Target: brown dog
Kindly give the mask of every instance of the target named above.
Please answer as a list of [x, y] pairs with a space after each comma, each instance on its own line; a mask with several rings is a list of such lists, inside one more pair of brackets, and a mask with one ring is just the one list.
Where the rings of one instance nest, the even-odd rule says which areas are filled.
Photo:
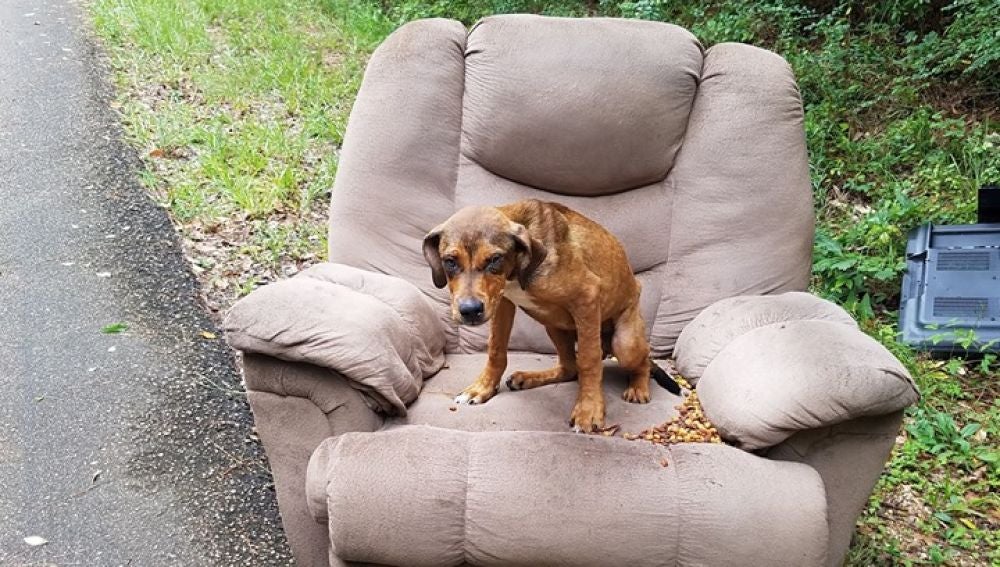
[[506, 384], [513, 390], [532, 388], [579, 378], [580, 389], [569, 423], [578, 431], [590, 432], [604, 426], [605, 405], [601, 386], [605, 353], [614, 353], [622, 367], [631, 372], [630, 382], [622, 397], [632, 403], [646, 403], [650, 400], [649, 382], [651, 370], [660, 384], [677, 394], [681, 389], [652, 362], [639, 307], [640, 285], [633, 274], [621, 243], [602, 226], [560, 204], [528, 199], [497, 207], [470, 207], [462, 209], [426, 235], [422, 246], [437, 288], [450, 287], [453, 318], [462, 324], [478, 325], [491, 320], [487, 365], [474, 383], [455, 399], [456, 403], [484, 403], [495, 394], [507, 364], [507, 351], [516, 305], [544, 326], [558, 353], [558, 367], [543, 371], [513, 373]]

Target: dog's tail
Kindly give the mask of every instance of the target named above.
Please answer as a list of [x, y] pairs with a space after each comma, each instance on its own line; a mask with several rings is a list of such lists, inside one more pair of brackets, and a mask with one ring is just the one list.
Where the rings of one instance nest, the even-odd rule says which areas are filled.
[[674, 395], [678, 395], [681, 393], [681, 389], [678, 383], [674, 380], [650, 358], [651, 376], [656, 383]]

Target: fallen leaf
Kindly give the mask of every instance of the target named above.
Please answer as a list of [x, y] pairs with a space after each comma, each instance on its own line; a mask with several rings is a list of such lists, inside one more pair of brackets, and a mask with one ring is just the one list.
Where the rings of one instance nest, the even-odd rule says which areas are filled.
[[608, 437], [616, 435], [621, 428], [620, 424], [614, 424], [598, 430], [604, 436], [608, 436]]
[[34, 400], [37, 403], [42, 401], [46, 398], [45, 394], [42, 394], [42, 395], [35, 397]]
[[47, 544], [48, 540], [38, 536], [30, 536], [24, 538], [25, 543], [30, 546], [35, 547]]
[[216, 334], [209, 331], [202, 330], [199, 333], [202, 337], [206, 339], [213, 340], [217, 338]]
[[665, 457], [661, 459], [660, 463], [662, 467], [666, 467], [669, 465], [668, 461], [666, 457]]
[[119, 334], [129, 329], [129, 325], [124, 322], [117, 322], [104, 326], [100, 331], [105, 334]]
[[151, 151], [147, 154], [151, 157], [156, 158], [161, 158], [165, 156], [166, 154], [164, 150], [160, 148], [156, 148]]

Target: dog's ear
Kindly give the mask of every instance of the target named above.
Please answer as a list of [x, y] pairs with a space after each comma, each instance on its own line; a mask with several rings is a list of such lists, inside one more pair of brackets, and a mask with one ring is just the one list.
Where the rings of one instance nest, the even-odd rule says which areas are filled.
[[440, 289], [446, 286], [447, 280], [440, 255], [439, 248], [443, 225], [433, 228], [424, 238], [423, 243], [423, 254], [431, 269], [433, 282], [436, 287]]
[[518, 254], [517, 265], [511, 276], [517, 278], [521, 288], [526, 289], [535, 273], [547, 255], [547, 251], [543, 243], [539, 240], [530, 236], [527, 230], [523, 225], [512, 222], [511, 233]]

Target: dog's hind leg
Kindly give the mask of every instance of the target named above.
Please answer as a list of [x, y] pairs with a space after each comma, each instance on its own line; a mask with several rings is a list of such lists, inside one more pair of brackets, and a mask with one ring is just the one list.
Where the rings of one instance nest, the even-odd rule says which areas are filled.
[[512, 390], [520, 390], [533, 388], [547, 384], [570, 381], [576, 379], [577, 374], [576, 355], [575, 351], [576, 333], [552, 327], [546, 326], [546, 331], [553, 343], [558, 353], [559, 365], [553, 368], [540, 371], [516, 371], [507, 379], [507, 387]]
[[645, 326], [638, 309], [637, 301], [624, 311], [615, 322], [615, 327], [612, 343], [612, 350], [621, 367], [627, 370], [631, 374], [629, 384], [622, 395], [623, 399], [631, 403], [647, 403], [650, 399], [650, 392], [649, 387], [651, 367], [649, 354], [650, 348], [645, 335]]

